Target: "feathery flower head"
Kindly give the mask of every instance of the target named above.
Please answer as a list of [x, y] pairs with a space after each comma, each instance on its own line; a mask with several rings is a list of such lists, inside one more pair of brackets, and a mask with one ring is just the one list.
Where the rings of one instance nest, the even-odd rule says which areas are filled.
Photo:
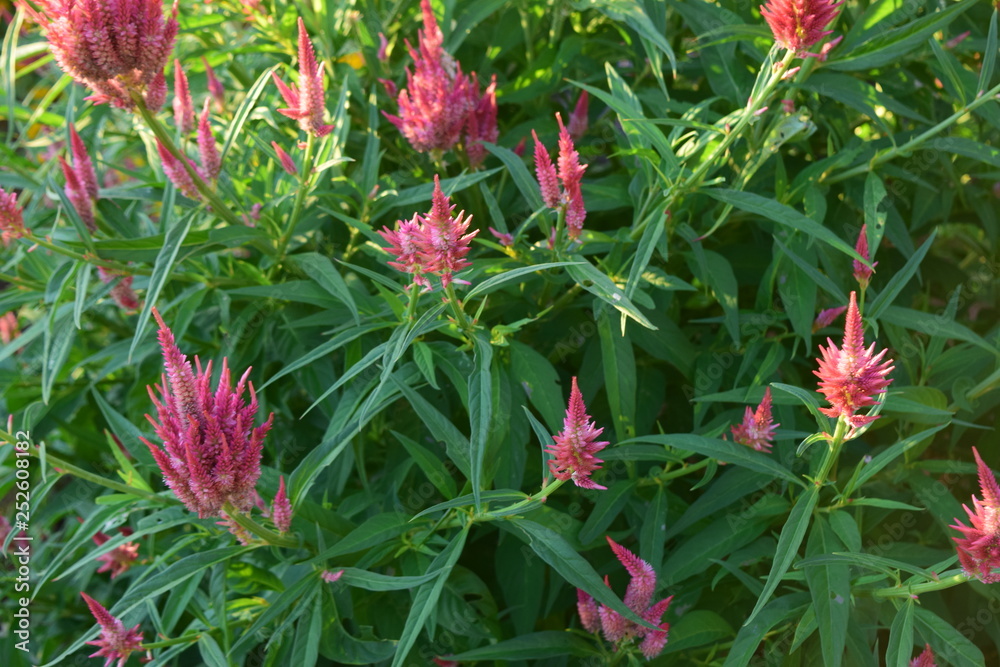
[[174, 68], [174, 92], [173, 107], [175, 124], [181, 135], [187, 135], [195, 128], [195, 113], [187, 77], [181, 65], [180, 61], [175, 59]]
[[383, 115], [399, 129], [416, 151], [438, 153], [450, 150], [458, 142], [469, 112], [476, 103], [470, 95], [470, 82], [462, 72], [460, 64], [443, 49], [443, 35], [433, 13], [429, 0], [421, 0], [423, 28], [418, 35], [418, 50], [407, 41], [407, 47], [414, 62], [413, 70], [407, 69], [407, 87], [399, 92], [397, 100], [399, 111], [398, 117], [383, 111]]
[[558, 182], [558, 175], [549, 153], [537, 136], [536, 132], [532, 129], [532, 136], [534, 140], [534, 157], [536, 176], [544, 203], [547, 207], [557, 209], [562, 205], [562, 196]]
[[[435, 187], [433, 195], [431, 212], [422, 219], [422, 234], [416, 240], [421, 252], [424, 271], [438, 274], [445, 288], [453, 281], [452, 274], [472, 265], [466, 258], [472, 238], [480, 231], [478, 229], [466, 234], [471, 220], [471, 215], [466, 217], [463, 210], [456, 216], [451, 215], [455, 207], [440, 188], [439, 176], [435, 175]], [[467, 281], [456, 281], [467, 285]]]
[[771, 408], [772, 408], [770, 387], [767, 387], [763, 398], [755, 412], [748, 406], [745, 410], [744, 420], [740, 425], [730, 427], [735, 442], [749, 446], [758, 451], [770, 452], [775, 431], [780, 424], [773, 424]]
[[279, 482], [279, 487], [274, 499], [270, 512], [271, 520], [278, 529], [280, 533], [286, 533], [290, 530], [293, 509], [286, 492], [285, 484], [283, 474]]
[[777, 43], [782, 47], [805, 56], [803, 51], [834, 31], [826, 29], [836, 18], [843, 3], [832, 0], [769, 0], [766, 4], [760, 7], [761, 14], [770, 27]]
[[921, 654], [910, 662], [910, 667], [937, 667], [934, 654], [929, 644], [925, 644], [925, 649]]
[[964, 534], [964, 538], [953, 537], [956, 543], [960, 565], [967, 576], [977, 578], [984, 583], [1000, 583], [1000, 572], [995, 572], [995, 568], [1000, 568], [1000, 487], [991, 469], [983, 461], [974, 446], [973, 451], [977, 463], [982, 499], [972, 496], [973, 510], [963, 505], [972, 526], [968, 527], [956, 519], [956, 525], [950, 526]]
[[[863, 263], [857, 260], [852, 260], [853, 276], [858, 282], [863, 291], [867, 288], [877, 262], [873, 263], [870, 267]], [[863, 224], [856, 243], [855, 249], [857, 253], [870, 263], [869, 245], [867, 235], [866, 224]]]
[[78, 82], [91, 88], [95, 93], [89, 98], [97, 103], [110, 103], [117, 107], [128, 109], [133, 107], [132, 93], [144, 94], [148, 108], [156, 111], [162, 104], [161, 93], [165, 95], [165, 82], [161, 75], [172, 50], [178, 29], [176, 0], [169, 19], [164, 18], [162, 0], [119, 0], [113, 3], [102, 0], [35, 0], [38, 10], [28, 7], [28, 13], [44, 30], [54, 57], [60, 68]]
[[[656, 574], [651, 565], [608, 537], [608, 542], [616, 556], [631, 577], [624, 600], [626, 606], [648, 622], [659, 626], [659, 630], [652, 630], [626, 619], [611, 609], [596, 603], [590, 595], [578, 589], [578, 611], [585, 629], [595, 633], [600, 627], [606, 640], [615, 643], [641, 639], [639, 649], [647, 659], [653, 659], [662, 651], [668, 640], [669, 623], [660, 623], [672, 600], [671, 596], [651, 605], [656, 583]], [[594, 620], [595, 612], [600, 624]]]
[[123, 622], [110, 614], [106, 608], [85, 593], [80, 592], [101, 629], [100, 635], [97, 640], [85, 642], [88, 644], [99, 647], [99, 650], [88, 657], [106, 657], [105, 667], [109, 667], [114, 661], [118, 659], [118, 667], [123, 667], [130, 654], [135, 651], [142, 651], [143, 634], [139, 630], [139, 624], [130, 629], [126, 629]]
[[88, 198], [95, 202], [99, 199], [97, 177], [91, 159], [81, 138], [71, 123], [70, 128], [70, 146], [73, 164], [73, 168], [78, 180], [83, 187], [84, 193]]
[[[193, 178], [181, 162], [169, 150], [161, 141], [157, 140], [157, 149], [161, 159], [161, 163], [164, 173], [179, 191], [189, 198], [197, 200], [201, 197]], [[197, 171], [197, 167], [190, 159], [185, 157], [189, 165]]]
[[813, 333], [832, 324], [843, 312], [847, 310], [847, 306], [842, 306], [823, 310], [819, 313], [814, 321], [812, 328]]
[[568, 130], [571, 137], [574, 141], [581, 139], [588, 129], [589, 123], [588, 109], [589, 107], [589, 92], [584, 89], [581, 93], [575, 106], [569, 117]]
[[317, 63], [314, 50], [303, 20], [300, 16], [298, 22], [298, 51], [299, 73], [298, 87], [286, 85], [276, 73], [272, 72], [272, 77], [288, 107], [277, 111], [290, 118], [298, 120], [301, 128], [306, 132], [318, 137], [323, 137], [334, 129], [333, 125], [324, 125], [325, 101], [324, 78], [323, 64]]
[[298, 173], [296, 164], [293, 159], [275, 140], [270, 143], [275, 150], [282, 168], [290, 175], [295, 175]]
[[[577, 239], [581, 232], [586, 214], [581, 187], [581, 182], [586, 166], [581, 164], [569, 130], [564, 126], [560, 113], [555, 113], [559, 128], [559, 156], [555, 167], [548, 152], [539, 140], [536, 133], [531, 131], [535, 142], [534, 157], [537, 177], [543, 200], [546, 206], [564, 212], [568, 236], [572, 240]], [[562, 184], [561, 190], [558, 183]]]
[[491, 83], [480, 98], [478, 78], [473, 73], [470, 91], [472, 106], [468, 114], [466, 122], [465, 149], [471, 167], [478, 167], [485, 159], [487, 152], [481, 142], [495, 143], [498, 137], [496, 91], [496, 75], [492, 76]]
[[83, 222], [91, 233], [97, 232], [97, 228], [93, 208], [93, 201], [86, 192], [85, 185], [81, 183], [77, 172], [60, 154], [58, 158], [66, 183], [64, 190], [67, 197]]
[[858, 409], [876, 404], [875, 395], [884, 391], [893, 380], [885, 378], [894, 368], [892, 360], [881, 361], [887, 350], [874, 354], [875, 343], [865, 350], [861, 316], [857, 308], [856, 293], [852, 291], [846, 317], [845, 331], [841, 349], [828, 337], [828, 348], [820, 347], [819, 369], [813, 372], [819, 379], [819, 392], [823, 393], [832, 408], [820, 408], [821, 412], [832, 418], [844, 417], [852, 428], [858, 428], [874, 421], [878, 416], [856, 415]]
[[[198, 513], [199, 517], [220, 516], [224, 503], [229, 502], [239, 511], [247, 512], [253, 504], [254, 487], [259, 477], [263, 439], [272, 425], [273, 412], [261, 426], [254, 427], [258, 406], [252, 383], [248, 383], [249, 367], [233, 388], [227, 362], [223, 359], [221, 374], [214, 392], [210, 389], [212, 362], [203, 371], [199, 358], [195, 358], [196, 372], [175, 343], [174, 336], [154, 308], [153, 313], [160, 327], [158, 336], [164, 359], [165, 373], [156, 387], [147, 388], [157, 411], [159, 422], [147, 415], [163, 445], [162, 449], [143, 439], [164, 475], [165, 482], [188, 509]], [[249, 385], [250, 403], [245, 402], [243, 395]]]
[[587, 413], [583, 398], [577, 383], [577, 377], [572, 377], [571, 391], [562, 431], [553, 437], [554, 443], [545, 450], [555, 458], [548, 461], [549, 471], [559, 480], [572, 480], [576, 486], [589, 489], [603, 490], [607, 488], [597, 484], [590, 479], [591, 474], [598, 469], [603, 461], [594, 455], [610, 443], [596, 440], [605, 429], [596, 426]]
[[18, 197], [14, 192], [8, 193], [0, 186], [0, 239], [5, 247], [13, 239], [20, 238], [29, 233], [29, 229], [24, 228], [23, 213], [17, 202]]
[[[129, 569], [138, 558], [139, 542], [127, 542], [116, 547], [108, 552], [98, 556], [96, 560], [103, 563], [97, 573], [110, 572], [112, 580]], [[92, 538], [96, 545], [101, 546], [111, 538], [104, 533], [99, 531]], [[121, 528], [120, 532], [128, 537], [132, 532], [130, 528]]]
[[386, 226], [378, 233], [391, 245], [385, 250], [395, 256], [397, 261], [391, 261], [387, 263], [398, 270], [413, 275], [413, 285], [421, 286], [425, 291], [430, 289], [430, 284], [424, 275], [424, 271], [421, 265], [423, 259], [418, 241], [422, 238], [423, 232], [419, 214], [415, 214], [412, 220], [398, 221], [396, 230], [391, 230]]
[[221, 156], [217, 148], [209, 120], [209, 100], [206, 99], [199, 120], [197, 136], [197, 140], [203, 172], [211, 180], [216, 180], [221, 170]]
[[201, 60], [205, 69], [207, 80], [207, 86], [209, 93], [216, 105], [217, 111], [222, 112], [225, 108], [225, 89], [223, 85], [216, 75], [213, 69], [204, 56], [202, 56]]

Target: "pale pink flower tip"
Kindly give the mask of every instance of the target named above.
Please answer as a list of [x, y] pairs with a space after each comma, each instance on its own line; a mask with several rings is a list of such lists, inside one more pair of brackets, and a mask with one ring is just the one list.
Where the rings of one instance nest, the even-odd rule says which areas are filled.
[[763, 399], [754, 412], [748, 405], [745, 410], [744, 421], [740, 424], [730, 428], [735, 442], [749, 446], [758, 451], [770, 452], [775, 431], [780, 424], [773, 424], [771, 408], [771, 389], [767, 386]]
[[[249, 367], [233, 388], [227, 360], [223, 359], [221, 373], [215, 390], [211, 390], [212, 362], [203, 370], [197, 356], [195, 360], [196, 371], [178, 348], [172, 333], [154, 307], [152, 312], [160, 327], [158, 337], [163, 354], [165, 371], [160, 384], [146, 388], [157, 410], [159, 422], [147, 415], [163, 445], [162, 449], [143, 439], [164, 475], [165, 482], [186, 507], [203, 518], [222, 515], [224, 503], [230, 503], [240, 512], [247, 512], [253, 504], [254, 487], [259, 477], [263, 439], [272, 425], [273, 412], [261, 426], [253, 427], [259, 407], [252, 383], [248, 383]], [[249, 386], [249, 404], [242, 397]]]
[[174, 67], [174, 97], [173, 101], [174, 121], [181, 135], [188, 135], [195, 127], [195, 113], [187, 77], [179, 60], [175, 60]]
[[937, 667], [934, 654], [929, 644], [925, 644], [925, 649], [921, 654], [910, 662], [910, 667]]
[[610, 443], [596, 440], [605, 429], [596, 427], [587, 413], [583, 398], [577, 383], [577, 378], [573, 376], [570, 397], [562, 431], [553, 437], [554, 443], [545, 450], [554, 457], [548, 464], [551, 473], [559, 480], [571, 480], [580, 488], [603, 490], [607, 488], [597, 484], [590, 479], [591, 474], [600, 467], [601, 460], [594, 455]]
[[103, 283], [109, 283], [115, 282], [111, 289], [110, 293], [114, 301], [125, 311], [133, 311], [138, 309], [141, 304], [132, 286], [134, 277], [117, 271], [108, 271], [102, 267], [98, 267], [98, 274]]
[[562, 195], [559, 188], [557, 172], [548, 151], [540, 141], [536, 133], [532, 129], [532, 135], [534, 142], [534, 158], [536, 175], [544, 204], [550, 208], [559, 208], [562, 204]]
[[982, 499], [972, 496], [973, 508], [963, 505], [972, 526], [968, 527], [958, 520], [951, 527], [963, 533], [964, 537], [954, 537], [957, 547], [959, 562], [967, 576], [978, 579], [984, 583], [1000, 583], [1000, 572], [994, 570], [1000, 567], [1000, 487], [990, 467], [985, 464], [974, 446], [973, 453], [977, 463]]
[[823, 310], [818, 314], [813, 324], [812, 331], [815, 333], [821, 329], [831, 325], [841, 314], [847, 310], [847, 306], [841, 306]]
[[271, 145], [275, 150], [282, 168], [290, 175], [297, 175], [297, 167], [292, 157], [276, 142], [272, 141]]
[[[626, 606], [650, 624], [659, 625], [658, 631], [648, 628], [628, 620], [609, 608], [598, 604], [586, 593], [578, 589], [578, 611], [581, 617], [581, 622], [588, 631], [595, 632], [600, 628], [606, 640], [615, 644], [622, 640], [641, 639], [639, 649], [647, 659], [651, 660], [662, 652], [668, 640], [669, 623], [660, 623], [672, 600], [673, 595], [651, 605], [656, 583], [656, 575], [651, 565], [608, 537], [608, 542], [616, 556], [631, 577], [624, 600]], [[600, 626], [592, 619], [595, 608]]]
[[[863, 290], [867, 288], [871, 277], [873, 273], [873, 269], [878, 263], [873, 263], [870, 267], [863, 263], [857, 260], [852, 260], [853, 270], [853, 275]], [[855, 249], [857, 253], [870, 263], [870, 258], [866, 224], [863, 224], [856, 243]]]
[[832, 418], [844, 417], [854, 429], [873, 422], [878, 417], [855, 414], [858, 409], [876, 404], [875, 395], [884, 392], [892, 380], [885, 378], [894, 368], [892, 360], [881, 361], [887, 350], [874, 354], [875, 343], [865, 350], [861, 317], [856, 304], [856, 293], [852, 291], [846, 317], [845, 331], [841, 349], [828, 338], [828, 348], [820, 347], [821, 358], [817, 359], [819, 367], [814, 373], [819, 379], [819, 392], [823, 393], [832, 408], [820, 408], [821, 412]]
[[0, 186], [0, 238], [5, 246], [13, 239], [20, 238], [29, 233], [24, 224], [22, 210], [17, 201], [18, 197], [15, 193], [8, 193]]
[[178, 29], [176, 1], [169, 19], [164, 18], [162, 0], [130, 0], [110, 3], [105, 0], [37, 0], [38, 11], [27, 7], [28, 13], [45, 31], [52, 53], [60, 68], [78, 82], [91, 88], [95, 92], [89, 99], [99, 103], [110, 103], [121, 108], [133, 107], [132, 93], [144, 95], [147, 106], [154, 110], [161, 107], [166, 90], [163, 70], [172, 50]]
[[341, 569], [335, 572], [327, 570], [324, 570], [321, 575], [321, 578], [325, 581], [329, 583], [333, 583], [337, 581], [341, 578], [345, 571]]
[[272, 72], [272, 76], [288, 108], [278, 109], [279, 113], [299, 121], [300, 127], [306, 132], [318, 137], [323, 137], [334, 129], [333, 125], [324, 125], [325, 103], [324, 76], [323, 64], [317, 62], [314, 49], [306, 29], [303, 19], [298, 17], [298, 49], [299, 73], [298, 86], [287, 86], [276, 73]]
[[119, 667], [123, 667], [131, 653], [135, 651], [142, 651], [143, 634], [139, 630], [139, 624], [130, 629], [126, 629], [123, 622], [110, 614], [106, 608], [85, 593], [80, 592], [101, 629], [100, 635], [97, 640], [85, 642], [88, 644], [99, 647], [99, 650], [88, 657], [102, 657], [106, 659], [105, 667], [110, 666], [116, 659]]
[[776, 42], [782, 47], [800, 53], [833, 32], [828, 27], [838, 15], [840, 6], [844, 3], [831, 0], [769, 0], [766, 4], [760, 7], [761, 14], [770, 27]]
[[286, 492], [284, 477], [280, 476], [279, 487], [273, 502], [270, 514], [271, 520], [278, 529], [280, 533], [287, 533], [290, 529], [292, 517], [292, 507]]
[[589, 107], [589, 94], [587, 90], [582, 91], [572, 112], [569, 117], [568, 130], [570, 135], [573, 140], [577, 140], [581, 139], [588, 129], [589, 121], [588, 113]]

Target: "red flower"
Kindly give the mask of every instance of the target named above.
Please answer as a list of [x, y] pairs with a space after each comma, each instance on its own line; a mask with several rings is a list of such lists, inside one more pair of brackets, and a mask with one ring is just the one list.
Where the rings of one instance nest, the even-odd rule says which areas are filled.
[[758, 451], [770, 452], [772, 447], [771, 443], [774, 437], [774, 432], [780, 424], [772, 424], [771, 401], [771, 394], [769, 386], [755, 412], [748, 406], [745, 410], [744, 421], [739, 425], [730, 428], [735, 442], [749, 446]]
[[605, 429], [596, 427], [587, 413], [583, 399], [577, 383], [577, 378], [573, 376], [569, 402], [564, 421], [563, 430], [553, 437], [554, 443], [545, 450], [555, 458], [547, 462], [553, 475], [560, 480], [572, 480], [578, 487], [592, 489], [603, 490], [607, 488], [597, 484], [590, 479], [591, 474], [600, 467], [601, 460], [594, 455], [610, 443], [606, 441], [596, 441]]
[[929, 644], [925, 644], [925, 650], [917, 657], [912, 660], [909, 667], [937, 667], [934, 654]]
[[97, 640], [85, 642], [100, 649], [88, 657], [106, 657], [105, 667], [109, 666], [118, 659], [118, 667], [122, 667], [132, 652], [142, 650], [141, 646], [143, 637], [138, 624], [130, 629], [126, 629], [123, 622], [119, 619], [111, 615], [109, 611], [85, 593], [81, 594], [99, 625], [101, 629], [100, 635]]
[[995, 568], [1000, 568], [1000, 487], [991, 469], [984, 463], [974, 446], [973, 451], [977, 464], [982, 495], [982, 500], [972, 497], [974, 511], [963, 505], [972, 526], [968, 527], [956, 519], [956, 525], [950, 526], [964, 534], [963, 538], [954, 537], [957, 547], [959, 561], [967, 576], [977, 578], [984, 583], [1000, 583], [1000, 572], [995, 572]]
[[[536, 173], [544, 204], [550, 208], [561, 210], [564, 214], [569, 239], [577, 239], [581, 232], [586, 214], [581, 188], [581, 182], [586, 166], [581, 164], [570, 133], [564, 125], [560, 114], [556, 113], [556, 118], [560, 128], [559, 143], [558, 171], [553, 165], [549, 153], [539, 140], [536, 133], [532, 130], [532, 135], [535, 141], [535, 159]], [[557, 182], [556, 178], [562, 183], [562, 192]]]
[[800, 53], [831, 33], [827, 28], [836, 18], [843, 3], [832, 0], [770, 0], [760, 8], [761, 14], [770, 27], [778, 44], [782, 47]]

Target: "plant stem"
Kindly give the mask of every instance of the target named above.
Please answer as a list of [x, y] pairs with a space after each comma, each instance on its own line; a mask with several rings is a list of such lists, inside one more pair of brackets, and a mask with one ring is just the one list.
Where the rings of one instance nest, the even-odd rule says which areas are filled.
[[481, 514], [476, 517], [476, 521], [490, 521], [506, 517], [516, 513], [521, 509], [529, 506], [535, 503], [543, 502], [556, 490], [565, 483], [566, 480], [555, 479], [540, 490], [537, 494], [524, 499], [504, 508]]
[[35, 236], [31, 234], [27, 234], [23, 238], [32, 244], [45, 248], [74, 260], [90, 263], [112, 270], [120, 271], [130, 275], [135, 274], [150, 275], [151, 271], [147, 269], [139, 269], [135, 267], [87, 254], [81, 254], [76, 252], [52, 243], [44, 238]]
[[684, 465], [681, 467], [673, 470], [669, 470], [653, 477], [648, 477], [638, 481], [639, 486], [649, 486], [654, 484], [658, 484], [702, 470], [710, 464], [714, 459], [706, 458], [691, 465]]
[[932, 591], [941, 590], [962, 584], [971, 580], [962, 571], [958, 573], [925, 583], [921, 584], [903, 585], [878, 589], [871, 592], [872, 596], [878, 598], [909, 597]]
[[463, 309], [460, 301], [454, 289], [453, 283], [449, 283], [444, 291], [446, 295], [453, 315], [457, 323], [464, 333], [470, 332], [476, 328], [471, 322]]
[[275, 267], [281, 264], [284, 260], [287, 247], [295, 228], [299, 222], [305, 201], [311, 186], [314, 168], [315, 138], [312, 133], [307, 133], [307, 142], [302, 167], [299, 186], [294, 203], [293, 209], [288, 221], [286, 228], [279, 240], [277, 248], [278, 252], [278, 259]]
[[825, 483], [830, 472], [838, 460], [840, 451], [844, 443], [844, 439], [847, 433], [847, 421], [842, 417], [838, 419], [833, 439], [829, 444], [826, 456], [822, 463], [820, 470], [814, 481], [817, 485], [821, 485]]
[[241, 527], [245, 529], [266, 542], [274, 546], [297, 548], [299, 544], [298, 540], [289, 536], [283, 536], [255, 522], [248, 514], [244, 514], [240, 512], [227, 501], [223, 507], [223, 509], [228, 516]]

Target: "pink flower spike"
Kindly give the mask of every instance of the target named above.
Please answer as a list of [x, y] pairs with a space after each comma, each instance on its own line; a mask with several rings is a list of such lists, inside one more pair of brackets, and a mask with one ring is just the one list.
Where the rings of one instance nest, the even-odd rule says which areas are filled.
[[377, 53], [378, 60], [383, 64], [388, 62], [388, 57], [387, 53], [388, 43], [386, 36], [380, 31], [378, 35], [379, 39], [379, 47]]
[[929, 644], [925, 644], [925, 649], [921, 654], [910, 662], [910, 667], [937, 667], [934, 654]]
[[780, 424], [772, 424], [771, 401], [771, 390], [767, 386], [763, 399], [754, 412], [750, 407], [746, 408], [743, 422], [739, 425], [730, 428], [735, 442], [749, 446], [758, 451], [770, 453], [774, 436], [774, 432]]
[[832, 0], [770, 0], [760, 8], [761, 14], [770, 27], [778, 45], [802, 55], [805, 50], [833, 32], [827, 28], [836, 18], [843, 3]]
[[277, 155], [280, 163], [284, 170], [291, 175], [298, 175], [297, 167], [292, 157], [276, 142], [272, 140], [271, 144]]
[[342, 569], [335, 572], [327, 570], [324, 570], [321, 575], [321, 578], [325, 581], [329, 583], [334, 583], [340, 579], [344, 573]]
[[435, 188], [433, 194], [431, 211], [421, 221], [422, 234], [415, 240], [421, 252], [424, 271], [438, 274], [441, 278], [442, 286], [446, 287], [452, 282], [454, 273], [471, 266], [471, 262], [465, 259], [472, 239], [479, 231], [478, 229], [466, 234], [472, 218], [461, 212], [456, 216], [451, 215], [455, 207], [441, 189], [439, 177], [435, 175]]
[[562, 203], [562, 197], [559, 186], [557, 173], [548, 151], [540, 141], [533, 129], [532, 136], [535, 142], [534, 151], [534, 157], [536, 176], [545, 206], [552, 208], [559, 208]]
[[818, 391], [823, 393], [832, 408], [820, 408], [821, 412], [832, 418], [845, 418], [853, 429], [873, 422], [878, 416], [856, 415], [858, 409], [876, 404], [875, 396], [885, 391], [892, 380], [885, 378], [894, 368], [892, 360], [881, 361], [887, 350], [874, 354], [875, 343], [865, 350], [861, 317], [856, 304], [856, 293], [852, 291], [847, 312], [844, 336], [841, 349], [828, 338], [828, 348], [820, 347], [821, 357], [818, 361], [819, 369], [813, 372], [820, 379]]
[[182, 137], [187, 135], [195, 128], [195, 113], [187, 77], [183, 70], [180, 61], [175, 59], [174, 68], [174, 92], [173, 107], [175, 124]]
[[581, 189], [581, 180], [586, 167], [580, 163], [579, 157], [568, 130], [563, 124], [560, 114], [556, 113], [556, 118], [560, 129], [559, 142], [558, 174], [565, 192], [566, 211], [565, 218], [568, 236], [572, 240], [577, 239], [581, 232], [586, 214]]
[[470, 90], [472, 106], [468, 114], [466, 125], [465, 150], [471, 166], [475, 168], [481, 165], [485, 159], [487, 152], [482, 142], [496, 143], [498, 137], [496, 91], [496, 78], [494, 74], [481, 99], [478, 94], [479, 88], [478, 81], [474, 73]]
[[544, 450], [555, 458], [547, 462], [551, 473], [559, 480], [572, 480], [576, 486], [589, 489], [604, 490], [607, 488], [593, 482], [590, 477], [603, 461], [594, 455], [610, 443], [596, 440], [605, 429], [596, 427], [587, 413], [583, 398], [578, 386], [576, 377], [573, 377], [569, 402], [565, 417], [562, 431], [553, 437], [554, 443]]
[[95, 233], [97, 229], [93, 209], [93, 203], [87, 194], [83, 185], [80, 181], [76, 172], [66, 161], [62, 156], [57, 156], [66, 182], [65, 193], [79, 216], [91, 233]]
[[99, 650], [88, 657], [102, 657], [106, 658], [105, 667], [109, 667], [114, 661], [118, 660], [118, 667], [123, 667], [130, 654], [135, 651], [142, 651], [143, 634], [139, 630], [139, 624], [130, 629], [126, 629], [123, 622], [110, 614], [106, 608], [85, 593], [80, 592], [101, 629], [100, 635], [97, 640], [85, 642], [88, 644], [99, 647]]
[[501, 245], [506, 247], [510, 247], [514, 245], [514, 237], [509, 233], [496, 231], [493, 227], [489, 227], [488, 229], [492, 235], [498, 239]]
[[273, 502], [270, 514], [271, 520], [278, 529], [280, 533], [286, 533], [290, 530], [293, 510], [289, 498], [287, 497], [284, 479], [282, 475], [279, 479], [279, 487]]
[[821, 329], [831, 325], [841, 314], [847, 310], [847, 306], [843, 306], [822, 310], [817, 316], [813, 324], [812, 330], [814, 334]]
[[73, 163], [73, 169], [87, 197], [94, 202], [98, 201], [99, 196], [96, 172], [85, 145], [74, 127], [71, 123], [70, 128], [70, 144]]
[[207, 80], [207, 86], [209, 93], [215, 104], [218, 112], [225, 111], [225, 88], [204, 56], [202, 56], [201, 60], [205, 69]]
[[649, 607], [653, 595], [655, 591], [656, 575], [652, 566], [636, 556], [609, 537], [605, 537], [616, 557], [630, 575], [631, 579], [627, 589], [624, 601], [627, 606], [641, 614]]
[[988, 584], [1000, 582], [1000, 571], [996, 571], [1000, 566], [1000, 487], [991, 469], [983, 461], [974, 446], [973, 453], [977, 463], [982, 499], [972, 496], [973, 509], [963, 505], [971, 524], [969, 528], [956, 518], [956, 524], [949, 527], [961, 532], [964, 537], [953, 537], [956, 543], [959, 562], [967, 576]]
[[20, 238], [28, 234], [29, 230], [25, 228], [22, 209], [18, 205], [16, 193], [8, 193], [0, 186], [0, 239], [5, 247], [13, 239]]
[[587, 90], [582, 91], [574, 108], [569, 117], [568, 129], [570, 136], [574, 141], [581, 139], [588, 129], [589, 123], [588, 111], [589, 103], [589, 94]]
[[871, 263], [870, 258], [866, 224], [863, 224], [856, 243], [855, 250], [860, 255], [867, 261], [872, 264], [869, 266], [857, 260], [852, 260], [853, 272], [853, 276], [858, 282], [862, 290], [865, 290], [869, 284], [870, 279], [874, 271], [873, 270], [877, 263]]
[[599, 631], [601, 627], [597, 604], [592, 597], [581, 589], [577, 589], [577, 597], [578, 601], [577, 605], [581, 623], [588, 632], [595, 633]]
[[398, 261], [388, 261], [389, 265], [401, 271], [413, 275], [413, 283], [429, 289], [429, 284], [423, 274], [424, 270], [421, 265], [422, 260], [419, 243], [423, 233], [419, 214], [415, 214], [413, 220], [397, 222], [396, 230], [390, 230], [387, 226], [378, 232], [391, 246], [385, 250], [396, 257]]
[[[190, 198], [196, 200], [200, 198], [200, 194], [192, 177], [184, 167], [182, 163], [170, 152], [163, 143], [157, 140], [157, 147], [164, 173], [168, 178], [181, 193]], [[193, 164], [188, 158], [188, 163], [194, 168]]]
[[166, 104], [167, 92], [166, 78], [162, 71], [156, 75], [147, 88], [145, 99], [145, 103], [150, 112], [156, 113]]
[[298, 22], [298, 45], [299, 87], [290, 87], [284, 84], [276, 74], [272, 73], [287, 106], [283, 109], [278, 109], [279, 113], [299, 121], [300, 127], [306, 132], [318, 137], [323, 137], [334, 129], [332, 125], [323, 124], [325, 109], [324, 73], [322, 64], [317, 63], [315, 52], [303, 20], [300, 16]]
[[[109, 572], [112, 580], [129, 569], [138, 558], [138, 553], [140, 546], [137, 542], [127, 542], [97, 557], [102, 564], [96, 573]], [[100, 531], [91, 538], [99, 546], [104, 544], [110, 537]]]
[[204, 107], [199, 119], [197, 138], [202, 168], [207, 177], [211, 180], [216, 180], [221, 170], [221, 156], [217, 148], [209, 120], [209, 101], [205, 100]]

